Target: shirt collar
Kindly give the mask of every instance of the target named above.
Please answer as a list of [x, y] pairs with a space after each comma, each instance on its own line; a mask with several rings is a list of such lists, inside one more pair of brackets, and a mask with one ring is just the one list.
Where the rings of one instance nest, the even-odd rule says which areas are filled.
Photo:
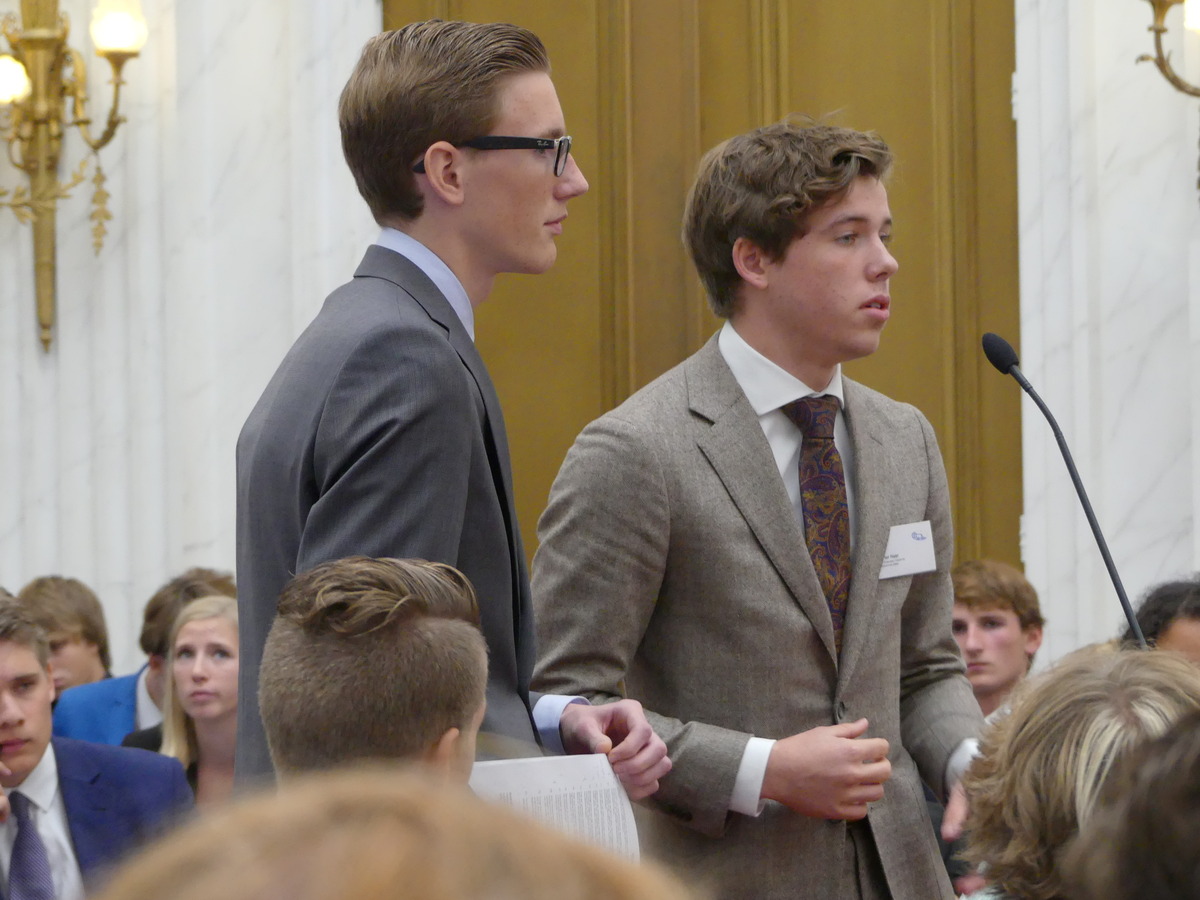
[[726, 320], [718, 336], [718, 348], [755, 412], [759, 417], [801, 397], [829, 395], [836, 397], [844, 409], [843, 381], [840, 364], [836, 367], [830, 383], [822, 390], [812, 388], [754, 349], [739, 335], [730, 321]]
[[441, 258], [423, 244], [408, 234], [389, 227], [383, 227], [375, 243], [406, 257], [426, 275], [442, 293], [460, 319], [471, 340], [475, 339], [473, 309], [465, 289], [457, 277]]
[[162, 722], [162, 713], [151, 697], [147, 686], [148, 670], [148, 665], [143, 665], [137, 676], [135, 692], [135, 724], [138, 729], [142, 729], [154, 726]]
[[56, 758], [53, 745], [49, 743], [41, 759], [31, 772], [15, 789], [21, 792], [35, 806], [43, 813], [49, 811], [59, 789]]

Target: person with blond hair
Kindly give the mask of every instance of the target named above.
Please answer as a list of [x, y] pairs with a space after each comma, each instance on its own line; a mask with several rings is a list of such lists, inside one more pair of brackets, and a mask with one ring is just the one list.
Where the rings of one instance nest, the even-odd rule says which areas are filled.
[[1147, 741], [1163, 734], [1177, 721], [1200, 708], [1200, 669], [1170, 654], [1099, 647], [1077, 651], [1046, 672], [1024, 683], [1014, 696], [1011, 712], [997, 721], [983, 736], [980, 752], [963, 779], [972, 810], [967, 821], [967, 859], [978, 865], [990, 884], [983, 896], [1040, 900], [1061, 900], [1069, 896], [1061, 866], [1064, 850], [1092, 815], [1100, 789], [1111, 769]]
[[116, 745], [133, 732], [158, 726], [162, 720], [163, 689], [171, 628], [180, 609], [192, 600], [216, 594], [236, 597], [236, 588], [230, 573], [194, 566], [160, 586], [145, 605], [139, 643], [148, 660], [136, 673], [78, 686], [60, 696], [54, 711], [54, 735]]
[[232, 792], [236, 749], [239, 667], [238, 608], [236, 599], [218, 594], [193, 600], [179, 611], [171, 632], [164, 690], [163, 721], [160, 727], [130, 734], [123, 744], [157, 750], [180, 761], [185, 769], [198, 806], [209, 806], [227, 799]]
[[967, 667], [967, 676], [984, 716], [990, 715], [1003, 706], [1015, 686], [1025, 677], [1042, 642], [1045, 621], [1041, 613], [1036, 591], [1020, 571], [1009, 564], [994, 560], [982, 559], [962, 562], [951, 571], [954, 590], [952, 628]]
[[252, 900], [268, 897], [300, 900], [696, 900], [703, 897], [655, 866], [632, 864], [474, 796], [464, 788], [428, 779], [427, 773], [381, 768], [312, 774], [285, 781], [278, 792], [261, 792], [206, 815], [148, 850], [117, 873], [96, 900]]
[[488, 648], [478, 627], [479, 613], [473, 588], [463, 574], [448, 565], [424, 561], [352, 557], [323, 563], [293, 578], [285, 587], [264, 650], [259, 679], [259, 704], [274, 767], [281, 777], [368, 760], [420, 760], [453, 779], [465, 782], [473, 764], [478, 730], [484, 715]]
[[22, 588], [16, 597], [46, 632], [49, 643], [50, 661], [56, 692], [60, 694], [70, 688], [98, 682], [108, 677], [111, 664], [106, 623], [102, 606], [94, 591], [78, 579], [54, 575], [35, 578]]
[[1200, 711], [1189, 713], [1164, 735], [1141, 746], [1117, 766], [1106, 781], [1098, 805], [1067, 854], [1066, 877], [1073, 900], [1194, 900], [1200, 892], [1200, 763]]

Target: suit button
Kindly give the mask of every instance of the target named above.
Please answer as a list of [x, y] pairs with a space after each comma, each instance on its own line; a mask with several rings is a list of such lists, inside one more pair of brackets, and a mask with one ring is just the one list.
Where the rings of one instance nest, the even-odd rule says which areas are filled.
[[836, 721], [839, 724], [845, 721], [847, 714], [847, 707], [844, 701], [839, 700], [837, 703], [835, 715]]

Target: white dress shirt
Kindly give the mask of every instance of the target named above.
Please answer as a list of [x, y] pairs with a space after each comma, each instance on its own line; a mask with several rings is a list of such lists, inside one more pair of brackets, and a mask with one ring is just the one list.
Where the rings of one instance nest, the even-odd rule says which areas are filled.
[[[757, 415], [770, 447], [799, 524], [804, 527], [798, 470], [803, 436], [782, 410], [784, 405], [805, 396], [834, 395], [844, 407], [841, 367], [837, 367], [829, 384], [820, 389], [810, 387], [752, 348], [736, 331], [730, 322], [726, 321], [718, 337], [718, 348]], [[730, 805], [731, 811], [757, 816], [762, 810], [761, 791], [769, 756], [775, 740], [752, 737], [746, 747], [736, 778]], [[843, 463], [849, 515], [852, 559], [855, 518], [855, 484], [854, 451], [840, 407], [835, 419], [834, 442]], [[946, 780], [948, 785], [956, 783], [978, 751], [978, 742], [973, 739], [964, 740], [946, 762]]]
[[[832, 395], [844, 404], [840, 366], [836, 368], [830, 383], [821, 389], [809, 386], [752, 348], [727, 320], [718, 336], [718, 348], [755, 412], [769, 445], [798, 522], [803, 530], [803, 512], [799, 479], [799, 464], [802, 442], [801, 432], [782, 410], [783, 406], [802, 397]], [[762, 812], [761, 790], [770, 753], [775, 741], [752, 736], [745, 749], [736, 778], [730, 804], [731, 811], [756, 816]], [[850, 520], [851, 550], [852, 555], [855, 517], [853, 451], [842, 411], [839, 407], [834, 424], [834, 443], [842, 459]]]
[[149, 670], [148, 666], [144, 666], [138, 674], [135, 691], [136, 700], [135, 713], [135, 730], [150, 728], [162, 722], [162, 712], [154, 702], [148, 690], [147, 681]]
[[[25, 795], [30, 800], [30, 815], [45, 846], [51, 870], [57, 900], [81, 900], [84, 896], [83, 881], [71, 840], [66, 809], [59, 786], [56, 758], [53, 746], [49, 744], [39, 763], [18, 787], [13, 789]], [[0, 826], [0, 874], [3, 884], [7, 885], [13, 847], [17, 834], [16, 815], [10, 815], [7, 821]]]

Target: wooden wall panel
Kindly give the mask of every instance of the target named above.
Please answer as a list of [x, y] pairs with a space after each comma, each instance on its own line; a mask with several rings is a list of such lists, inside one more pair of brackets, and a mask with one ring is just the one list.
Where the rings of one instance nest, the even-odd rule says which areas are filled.
[[521, 524], [532, 553], [536, 521], [562, 457], [579, 428], [697, 348], [720, 324], [709, 312], [678, 236], [683, 200], [701, 152], [719, 141], [795, 110], [882, 133], [899, 160], [889, 190], [896, 225], [894, 249], [902, 267], [893, 285], [894, 313], [878, 354], [846, 367], [850, 375], [923, 409], [938, 430], [954, 496], [960, 558], [987, 554], [1018, 563], [1018, 520], [1021, 504], [1019, 397], [984, 361], [977, 345], [983, 329], [1017, 334], [1015, 139], [1008, 94], [1013, 61], [1012, 9], [982, 0], [857, 0], [850, 16], [843, 5], [777, 0], [384, 0], [387, 26], [436, 15], [477, 21], [510, 20], [531, 28], [546, 41], [578, 161], [593, 187], [573, 204], [554, 270], [539, 277], [507, 276], [478, 314], [479, 342], [504, 401], [512, 446]]

